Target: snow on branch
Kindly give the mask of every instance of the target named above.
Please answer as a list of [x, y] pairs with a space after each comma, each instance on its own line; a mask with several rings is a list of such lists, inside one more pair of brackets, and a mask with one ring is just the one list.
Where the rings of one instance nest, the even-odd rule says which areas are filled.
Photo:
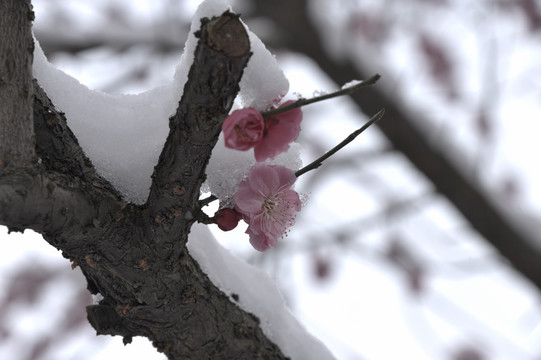
[[[187, 43], [172, 83], [135, 95], [110, 95], [91, 90], [49, 64], [36, 42], [34, 75], [45, 93], [36, 85], [35, 117], [38, 155], [42, 158], [39, 169], [46, 171], [35, 179], [41, 186], [33, 186], [27, 178], [19, 187], [31, 186], [39, 193], [30, 193], [39, 203], [38, 212], [57, 198], [62, 205], [53, 216], [54, 229], [41, 229], [45, 239], [63, 252], [86, 275], [89, 292], [103, 296], [99, 302], [87, 308], [88, 318], [99, 334], [122, 335], [128, 344], [133, 336], [146, 336], [171, 359], [190, 357], [205, 358], [211, 343], [222, 358], [252, 358], [252, 354], [263, 354], [264, 358], [331, 359], [332, 355], [320, 342], [307, 333], [289, 312], [274, 284], [266, 275], [228, 254], [197, 224], [190, 233], [189, 252], [186, 245], [193, 223], [204, 216], [199, 199], [201, 187], [225, 204], [233, 202], [245, 221], [249, 222], [250, 240], [261, 251], [277, 244], [277, 239], [294, 223], [295, 213], [301, 209], [301, 198], [292, 188], [301, 165], [298, 145], [294, 141], [299, 134], [302, 115], [290, 99], [279, 106], [288, 89], [288, 83], [273, 57], [261, 42], [221, 0], [206, 0], [196, 12]], [[382, 116], [379, 112], [370, 122], [305, 170], [313, 169]], [[240, 110], [227, 126], [224, 121], [233, 107], [254, 109], [246, 119], [246, 110]], [[341, 95], [377, 81], [375, 77], [364, 83], [357, 83], [336, 92]], [[24, 203], [13, 196], [24, 191], [10, 191], [0, 201]], [[253, 203], [253, 184], [268, 186]], [[49, 192], [43, 199], [38, 196], [44, 186]], [[296, 101], [297, 107], [318, 99]], [[245, 149], [246, 134], [253, 137]], [[20, 226], [32, 227], [30, 219]], [[241, 218], [231, 210], [235, 222]], [[281, 113], [264, 113], [281, 108]], [[230, 130], [220, 139], [224, 127]], [[242, 127], [255, 123], [255, 129]], [[256, 222], [262, 215], [266, 221]]]

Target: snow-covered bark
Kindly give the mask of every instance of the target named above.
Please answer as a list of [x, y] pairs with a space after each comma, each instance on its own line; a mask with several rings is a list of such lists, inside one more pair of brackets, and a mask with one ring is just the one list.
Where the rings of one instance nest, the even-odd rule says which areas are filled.
[[[112, 97], [92, 92], [52, 68], [38, 50], [34, 67], [33, 102], [37, 160], [30, 166], [15, 168], [10, 164], [0, 163], [0, 222], [13, 230], [34, 229], [84, 272], [90, 292], [104, 297], [98, 303], [87, 308], [89, 320], [99, 334], [121, 335], [127, 343], [134, 336], [146, 336], [171, 359], [190, 358], [280, 359], [288, 356], [296, 358], [331, 358], [330, 353], [316, 340], [306, 333], [286, 309], [276, 289], [268, 278], [227, 255], [202, 229], [197, 228], [190, 239], [190, 253], [186, 245], [191, 226], [205, 215], [201, 212], [199, 198], [202, 182], [220, 172], [205, 171], [221, 129], [221, 123], [232, 107], [240, 86], [246, 90], [239, 100], [259, 108], [266, 107], [287, 90], [287, 83], [278, 75], [270, 87], [257, 69], [245, 68], [250, 57], [259, 66], [276, 70], [276, 66], [262, 45], [220, 1], [209, 1], [197, 13], [192, 29], [198, 29], [197, 34], [188, 44], [174, 83], [140, 96]], [[232, 191], [232, 182], [210, 181], [207, 187], [226, 198]], [[1, 129], [9, 129], [10, 123], [2, 117]], [[298, 168], [298, 156], [286, 159]], [[155, 101], [165, 96], [166, 102]]]

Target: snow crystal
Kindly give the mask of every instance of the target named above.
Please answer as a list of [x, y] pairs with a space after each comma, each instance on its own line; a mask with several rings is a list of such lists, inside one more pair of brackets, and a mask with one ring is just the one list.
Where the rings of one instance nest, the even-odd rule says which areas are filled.
[[329, 94], [328, 93], [328, 92], [321, 90], [314, 90], [312, 96], [315, 97], [319, 97], [325, 95]]
[[298, 360], [329, 360], [334, 358], [328, 349], [305, 329], [291, 313], [274, 281], [262, 270], [254, 267], [233, 255], [217, 243], [207, 226], [196, 223], [192, 228], [189, 241], [187, 245], [191, 256], [195, 258], [204, 272], [208, 274], [210, 280], [243, 309], [256, 315], [261, 321], [260, 326], [267, 337], [280, 347], [285, 356]]
[[[68, 124], [76, 136], [85, 153], [91, 160], [99, 173], [113, 184], [127, 200], [138, 204], [145, 203], [151, 183], [151, 175], [169, 131], [169, 117], [175, 113], [193, 59], [193, 53], [197, 44], [194, 34], [200, 27], [200, 18], [220, 15], [231, 8], [222, 0], [209, 0], [202, 3], [195, 14], [190, 33], [172, 82], [137, 95], [113, 95], [91, 90], [73, 78], [59, 70], [48, 62], [37, 41], [34, 56], [34, 75], [58, 109], [66, 114]], [[246, 69], [240, 84], [241, 91], [236, 101], [238, 106], [250, 106], [260, 109], [264, 109], [288, 92], [288, 83], [283, 73], [276, 63], [275, 59], [255, 35], [249, 32], [253, 55]], [[225, 163], [238, 163], [245, 154], [227, 152], [231, 159], [225, 158], [218, 147], [214, 154], [221, 155], [219, 161], [214, 160], [208, 170], [208, 178], [217, 177], [221, 179], [211, 180], [207, 187], [211, 189], [220, 188], [219, 197], [225, 197], [228, 191], [230, 196], [234, 191], [231, 183], [243, 176], [234, 166], [220, 166]], [[285, 166], [299, 166], [299, 162], [293, 163]], [[212, 166], [220, 167], [220, 171], [215, 170]]]
[[341, 88], [341, 89], [345, 89], [350, 88], [362, 83], [362, 80], [352, 80], [344, 84]]
[[92, 294], [92, 304], [95, 305], [99, 304], [104, 298], [102, 294], [100, 293], [96, 293], [98, 294]]

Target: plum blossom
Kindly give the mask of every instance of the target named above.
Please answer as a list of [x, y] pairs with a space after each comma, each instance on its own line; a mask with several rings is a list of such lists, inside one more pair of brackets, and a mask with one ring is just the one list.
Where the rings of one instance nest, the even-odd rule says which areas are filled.
[[263, 117], [259, 111], [253, 108], [243, 108], [245, 109], [236, 110], [227, 117], [222, 125], [222, 131], [224, 132], [225, 144], [226, 147], [238, 150], [247, 150], [260, 143], [263, 136], [265, 126]]
[[296, 179], [295, 174], [288, 168], [277, 165], [255, 165], [250, 171], [247, 177], [239, 185], [239, 189], [233, 196], [236, 210], [243, 215], [243, 219], [248, 225], [246, 233], [250, 235], [250, 242], [257, 251], [266, 251], [272, 246], [276, 246], [279, 237], [283, 236], [288, 228], [295, 223], [295, 213], [301, 209], [301, 203], [298, 193], [291, 189]]
[[[256, 161], [261, 162], [267, 159], [272, 158], [288, 149], [290, 143], [296, 139], [300, 131], [300, 123], [302, 120], [302, 112], [300, 108], [296, 108], [285, 112], [263, 118], [260, 112], [253, 108], [245, 108], [233, 112], [223, 123], [222, 128], [224, 135], [226, 147], [239, 150], [247, 150], [253, 147]], [[279, 107], [283, 107], [293, 103], [293, 101], [287, 101]]]

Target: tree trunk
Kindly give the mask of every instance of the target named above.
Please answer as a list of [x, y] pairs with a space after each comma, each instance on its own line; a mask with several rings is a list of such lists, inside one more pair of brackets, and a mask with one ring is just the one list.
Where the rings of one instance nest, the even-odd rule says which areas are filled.
[[32, 75], [31, 71], [34, 47], [31, 29], [31, 21], [35, 17], [29, 0], [2, 0], [0, 4], [0, 30], [1, 34], [0, 49], [0, 121], [3, 125], [0, 129], [0, 167], [11, 164], [24, 166], [29, 165], [34, 158], [32, 120]]
[[[146, 205], [138, 206], [124, 202], [118, 192], [105, 180], [99, 176], [83, 152], [61, 113], [57, 112], [39, 85], [31, 82], [30, 16], [22, 8], [28, 9], [29, 4], [20, 0], [11, 0], [0, 5], [0, 25], [11, 41], [2, 42], [2, 58], [6, 59], [6, 54], [19, 53], [13, 63], [2, 62], [1, 80], [14, 69], [21, 73], [8, 85], [14, 99], [0, 97], [2, 109], [8, 106], [11, 112], [1, 112], [2, 158], [10, 160], [0, 162], [0, 223], [17, 232], [29, 228], [39, 232], [71, 261], [73, 267], [79, 266], [87, 279], [89, 292], [103, 295], [103, 300], [87, 308], [88, 319], [99, 334], [122, 335], [126, 344], [135, 336], [145, 336], [170, 359], [285, 359], [284, 355], [262, 332], [256, 317], [243, 311], [215, 287], [187, 252], [186, 243], [192, 224], [205, 216], [200, 209], [200, 187], [205, 179], [205, 169], [221, 129], [221, 124], [231, 107], [238, 90], [241, 76], [251, 54], [248, 36], [237, 15], [226, 12], [220, 17], [203, 20], [193, 63], [176, 113], [170, 120], [170, 132], [154, 173], [150, 194]], [[36, 153], [40, 161], [31, 162]]]

